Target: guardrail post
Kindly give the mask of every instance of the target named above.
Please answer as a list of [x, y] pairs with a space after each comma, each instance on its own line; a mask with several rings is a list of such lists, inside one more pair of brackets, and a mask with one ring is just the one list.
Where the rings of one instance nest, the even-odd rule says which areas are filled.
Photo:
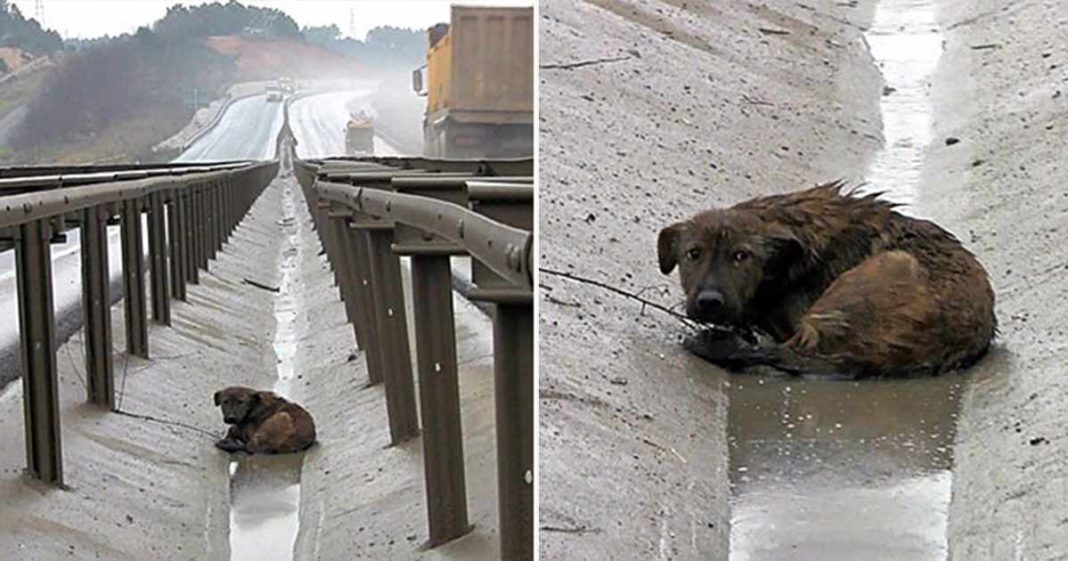
[[185, 268], [186, 263], [183, 226], [184, 222], [183, 209], [179, 199], [180, 196], [178, 190], [172, 190], [169, 195], [169, 202], [167, 206], [168, 240], [170, 249], [171, 285], [173, 297], [184, 302], [187, 298], [187, 289], [186, 285], [187, 279]]
[[185, 271], [188, 282], [199, 285], [198, 250], [197, 238], [195, 230], [197, 222], [197, 211], [194, 194], [195, 186], [190, 186], [182, 190], [181, 200], [183, 208], [182, 214], [184, 218], [183, 230], [184, 246], [184, 255], [186, 259]]
[[371, 284], [376, 304], [376, 320], [379, 336], [379, 343], [392, 443], [397, 444], [419, 435], [419, 429], [407, 328], [406, 313], [399, 259], [391, 250], [393, 234], [390, 226], [367, 230], [369, 256], [371, 265]]
[[368, 386], [383, 383], [384, 371], [381, 340], [382, 335], [377, 324], [379, 302], [376, 301], [371, 273], [371, 263], [369, 251], [369, 239], [366, 232], [359, 230], [357, 226], [349, 224], [346, 229], [346, 235], [340, 236], [343, 246], [342, 250], [347, 253], [352, 270], [354, 282], [353, 293], [357, 296], [356, 303], [357, 323], [362, 325], [362, 339], [357, 340], [366, 356], [368, 375]]
[[147, 316], [144, 277], [144, 256], [142, 236], [141, 203], [139, 199], [130, 199], [123, 202], [121, 228], [123, 263], [125, 319], [127, 350], [129, 354], [148, 358]]
[[110, 213], [104, 206], [93, 206], [82, 211], [81, 232], [81, 250], [85, 360], [88, 398], [88, 402], [106, 406], [110, 409], [115, 409], [112, 338], [111, 334], [109, 248], [107, 233], [107, 223]]
[[[335, 270], [335, 261], [337, 257], [336, 241], [332, 234], [332, 229], [327, 226], [318, 230], [321, 234], [320, 239], [327, 256], [327, 264], [332, 272], [335, 272], [335, 283], [338, 282], [337, 274]], [[328, 214], [330, 208], [330, 204], [322, 201], [318, 201], [314, 203], [315, 208], [312, 213], [318, 220], [312, 220], [326, 225], [330, 224]]]
[[50, 245], [51, 229], [46, 221], [33, 221], [20, 225], [16, 250], [16, 263], [23, 379], [23, 402], [28, 473], [33, 477], [59, 486], [63, 485], [61, 442], [53, 306], [52, 269]]
[[223, 210], [226, 217], [226, 233], [223, 240], [224, 241], [234, 234], [234, 230], [237, 226], [237, 210], [234, 206], [234, 189], [237, 188], [238, 179], [236, 175], [226, 175], [226, 187], [222, 190]]
[[415, 322], [416, 354], [418, 365], [420, 401], [423, 423], [423, 440], [426, 494], [431, 546], [436, 546], [466, 534], [472, 529], [468, 519], [460, 403], [457, 375], [457, 358], [451, 284], [450, 258], [446, 256], [413, 255], [411, 259], [412, 295]]
[[361, 325], [359, 325], [357, 307], [357, 274], [352, 264], [351, 245], [345, 243], [349, 237], [349, 220], [352, 216], [351, 211], [340, 210], [332, 211], [327, 214], [330, 219], [330, 235], [335, 241], [337, 266], [335, 273], [340, 295], [345, 306], [346, 318], [349, 323], [353, 324], [358, 348], [362, 348], [366, 345], [365, 336]]
[[[473, 279], [477, 288], [471, 291], [471, 298], [494, 302], [494, 361], [499, 513], [501, 534], [501, 558], [522, 561], [534, 559], [533, 543], [534, 527], [533, 503], [535, 474], [533, 460], [534, 446], [533, 383], [534, 379], [533, 356], [533, 298], [531, 290], [516, 290], [476, 261], [473, 267]], [[533, 189], [487, 182], [467, 181], [467, 193], [473, 209], [479, 213], [511, 226], [533, 231]]]
[[534, 479], [533, 394], [533, 309], [531, 304], [497, 303], [494, 320], [494, 367], [500, 527], [501, 541], [501, 558], [520, 561], [533, 559], [533, 483]]
[[197, 208], [197, 222], [195, 231], [198, 249], [197, 258], [197, 266], [207, 271], [209, 270], [209, 237], [211, 229], [211, 218], [209, 210], [207, 191], [209, 187], [205, 182], [195, 190], [195, 197]]
[[167, 245], [164, 212], [164, 207], [161, 194], [156, 193], [149, 195], [148, 229], [151, 278], [152, 318], [158, 323], [165, 325], [171, 325], [170, 298], [168, 286]]
[[221, 246], [221, 227], [220, 220], [221, 218], [219, 200], [218, 196], [221, 189], [222, 179], [217, 179], [212, 181], [205, 193], [205, 199], [208, 210], [209, 222], [207, 236], [209, 258], [213, 260], [217, 259], [217, 253]]

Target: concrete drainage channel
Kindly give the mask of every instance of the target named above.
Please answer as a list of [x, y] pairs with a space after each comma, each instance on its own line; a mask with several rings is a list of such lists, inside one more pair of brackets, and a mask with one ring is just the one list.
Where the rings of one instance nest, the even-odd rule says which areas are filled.
[[[238, 454], [229, 466], [231, 478], [230, 548], [232, 561], [291, 560], [299, 528], [299, 509], [301, 493], [301, 475], [304, 453], [273, 456]], [[297, 203], [292, 186], [288, 184], [283, 188], [282, 203], [283, 217], [278, 223], [285, 234], [279, 261], [281, 276], [279, 291], [274, 297], [274, 312], [276, 323], [274, 346], [277, 357], [277, 380], [272, 390], [277, 394], [298, 403], [302, 401], [301, 384], [293, 383], [296, 377], [295, 357], [299, 340], [308, 329], [307, 321], [300, 322], [301, 279], [296, 269], [301, 257], [300, 232], [305, 226], [297, 215]]]
[[[780, 376], [736, 377], [729, 382], [729, 438], [732, 496], [731, 561], [790, 559], [803, 560], [941, 560], [947, 557], [947, 525], [952, 479], [952, 454], [959, 403], [965, 381], [960, 373], [933, 379], [848, 382], [786, 379]], [[931, 0], [883, 0], [877, 4], [873, 24], [865, 36], [886, 83], [881, 102], [884, 145], [870, 166], [864, 191], [882, 191], [887, 199], [907, 205], [915, 202], [926, 148], [931, 138], [932, 107], [930, 81], [941, 53], [941, 38]], [[906, 206], [901, 211], [915, 215], [916, 209]]]

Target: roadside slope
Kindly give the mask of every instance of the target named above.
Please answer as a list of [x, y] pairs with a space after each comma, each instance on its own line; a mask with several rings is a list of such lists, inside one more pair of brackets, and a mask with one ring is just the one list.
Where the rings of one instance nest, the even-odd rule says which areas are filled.
[[[976, 366], [969, 390], [964, 397], [958, 426], [949, 528], [950, 557], [960, 561], [1064, 559], [1068, 548], [1068, 440], [1065, 404], [1068, 400], [1068, 332], [1064, 327], [1064, 302], [1068, 301], [1068, 250], [1064, 243], [1068, 225], [1065, 152], [1068, 147], [1068, 54], [1063, 39], [1068, 32], [1068, 5], [1062, 2], [984, 0], [940, 1], [939, 20], [945, 30], [945, 49], [934, 83], [936, 104], [933, 147], [928, 152], [919, 201], [924, 210], [964, 240], [976, 252], [990, 274], [996, 294], [1000, 332], [991, 356]], [[961, 142], [947, 147], [945, 138], [956, 137]]]
[[[878, 100], [881, 81], [857, 27], [870, 19], [870, 1], [852, 9], [830, 1], [708, 4], [667, 1], [543, 2], [541, 17], [541, 267], [595, 279], [670, 305], [680, 298], [674, 279], [661, 276], [655, 260], [658, 229], [698, 210], [772, 192], [787, 191], [839, 176], [858, 180], [881, 142]], [[541, 554], [543, 559], [603, 559], [626, 558], [727, 559], [729, 528], [725, 379], [720, 371], [685, 354], [678, 345], [679, 323], [609, 293], [543, 273], [541, 309]]]

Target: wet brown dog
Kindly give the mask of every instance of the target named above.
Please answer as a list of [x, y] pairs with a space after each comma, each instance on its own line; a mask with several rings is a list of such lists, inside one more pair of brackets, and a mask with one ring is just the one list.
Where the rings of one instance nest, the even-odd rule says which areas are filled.
[[226, 437], [215, 443], [217, 447], [230, 452], [243, 451], [255, 454], [273, 454], [299, 452], [310, 447], [316, 441], [316, 432], [312, 417], [305, 409], [271, 392], [244, 387], [233, 386], [214, 393], [214, 404], [221, 407], [225, 423], [231, 425]]
[[931, 374], [968, 366], [983, 356], [996, 332], [993, 292], [984, 269], [954, 236], [933, 223], [895, 213], [893, 204], [869, 195], [844, 194], [842, 182], [833, 182], [800, 192], [752, 199], [729, 208], [706, 211], [661, 230], [658, 241], [659, 269], [667, 275], [678, 265], [689, 318], [745, 331], [755, 328], [771, 336], [771, 344], [755, 343], [755, 339], [720, 329], [708, 330], [684, 342], [687, 348], [704, 359], [733, 369], [763, 364], [794, 374], [895, 377]]

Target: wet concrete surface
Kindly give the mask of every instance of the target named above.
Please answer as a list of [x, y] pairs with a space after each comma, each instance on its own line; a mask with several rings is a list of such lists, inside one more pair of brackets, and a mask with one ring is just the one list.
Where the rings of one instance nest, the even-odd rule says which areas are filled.
[[[888, 198], [908, 204], [903, 212], [934, 220], [959, 236], [988, 269], [997, 295], [1001, 332], [990, 354], [971, 370], [935, 379], [851, 382], [724, 374], [682, 355], [674, 344], [681, 327], [599, 290], [542, 275], [542, 536], [542, 558], [608, 559], [639, 550], [644, 558], [819, 559], [1064, 559], [1068, 553], [1068, 441], [1065, 437], [1067, 339], [1057, 311], [1068, 293], [1068, 253], [1061, 242], [1068, 223], [1068, 193], [1063, 189], [1068, 55], [1060, 38], [1068, 28], [1068, 4], [1052, 2], [884, 0], [880, 2], [702, 6], [672, 2], [574, 3], [570, 11], [544, 7], [542, 61], [555, 67], [542, 73], [543, 266], [602, 280], [669, 305], [679, 297], [674, 281], [655, 276], [655, 233], [661, 226], [699, 209], [842, 177], [890, 192]], [[655, 457], [622, 445], [628, 440], [676, 441], [687, 433], [678, 417], [702, 427], [706, 474], [727, 456], [730, 491], [710, 477], [710, 495], [674, 494], [687, 481], [685, 464], [656, 469], [674, 454]], [[682, 530], [676, 512], [693, 512], [696, 504], [723, 525], [704, 545]], [[780, 20], [746, 21], [753, 13], [784, 13], [816, 27], [808, 36]], [[693, 393], [722, 408], [692, 409], [693, 379], [708, 385]], [[663, 37], [693, 48], [662, 54]], [[648, 509], [644, 496], [661, 496], [660, 510]], [[603, 357], [581, 355], [581, 348], [604, 348]], [[734, 45], [748, 46], [751, 56], [737, 55]], [[717, 15], [715, 29], [702, 23]]]
[[945, 37], [945, 50], [934, 78], [934, 133], [921, 178], [918, 205], [965, 241], [987, 268], [996, 291], [999, 332], [993, 354], [975, 367], [962, 401], [956, 437], [948, 535], [950, 560], [1062, 560], [1068, 557], [1068, 342], [1063, 310], [1068, 298], [1068, 191], [1065, 187], [1068, 120], [1068, 3], [1045, 1], [1016, 2], [963, 0], [938, 2], [937, 18]]
[[[693, 212], [767, 193], [788, 191], [835, 177], [861, 178], [882, 141], [879, 114], [880, 80], [859, 27], [871, 20], [870, 2], [852, 8], [835, 2], [701, 3], [666, 1], [596, 2], [543, 2], [541, 16], [541, 266], [601, 281], [672, 307], [681, 298], [675, 280], [658, 273], [655, 240], [659, 229]], [[754, 420], [734, 408], [734, 378], [686, 354], [677, 343], [684, 328], [670, 317], [594, 287], [541, 274], [540, 331], [541, 559], [728, 559], [731, 547], [731, 450], [748, 448], [746, 432], [732, 432], [730, 421]], [[759, 454], [753, 450], [749, 468], [763, 481]]]
[[[266, 455], [251, 455], [239, 453], [233, 455], [230, 464], [231, 493], [230, 540], [231, 560], [236, 561], [285, 561], [292, 560], [294, 544], [300, 527], [298, 513], [301, 494], [301, 475], [304, 454]], [[285, 181], [281, 189], [281, 216], [276, 223], [284, 235], [278, 257], [279, 291], [273, 297], [275, 326], [273, 343], [276, 359], [276, 379], [270, 390], [292, 402], [302, 403], [303, 385], [295, 384], [296, 374], [294, 359], [300, 340], [308, 335], [309, 324], [297, 320], [302, 309], [303, 279], [297, 268], [304, 246], [299, 243], [301, 224], [298, 220], [294, 190], [298, 188], [290, 181]]]
[[276, 283], [279, 246], [276, 223], [280, 216], [280, 190], [272, 187], [258, 200], [198, 285], [190, 286], [188, 303], [174, 302], [172, 327], [149, 325], [149, 360], [125, 356], [122, 304], [112, 306], [112, 329], [120, 410], [130, 415], [107, 412], [86, 404], [81, 338], [78, 333], [58, 349], [59, 396], [65, 481], [69, 490], [46, 489], [21, 475], [25, 464], [21, 384], [13, 384], [0, 399], [0, 551], [6, 560], [96, 559], [228, 560], [229, 456], [213, 447], [214, 441], [226, 432], [217, 409], [211, 403], [211, 394], [225, 385], [267, 386], [276, 378], [273, 345], [273, 312], [270, 299], [242, 281], [250, 276], [270, 285]]
[[[491, 325], [488, 319], [467, 300], [454, 295], [455, 321], [468, 505], [472, 533], [431, 550], [424, 547], [428, 540], [421, 440], [417, 438], [396, 446], [390, 446], [383, 385], [368, 386], [363, 352], [358, 349], [333, 280], [299, 192], [294, 192], [298, 201], [296, 217], [300, 255], [295, 267], [303, 281], [296, 323], [311, 326], [301, 334], [294, 361], [296, 375], [294, 387], [299, 387], [306, 406], [316, 418], [320, 444], [305, 453], [300, 502], [300, 529], [293, 558], [298, 560], [373, 559], [496, 559], [498, 550], [496, 478]], [[410, 329], [413, 323], [410, 301], [407, 312]], [[410, 286], [404, 266], [405, 282]]]

